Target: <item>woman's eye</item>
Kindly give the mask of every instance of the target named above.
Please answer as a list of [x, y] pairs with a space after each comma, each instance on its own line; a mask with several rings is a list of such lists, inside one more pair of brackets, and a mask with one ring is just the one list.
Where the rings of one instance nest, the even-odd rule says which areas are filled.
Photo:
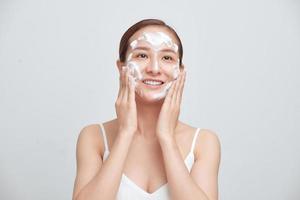
[[174, 59], [170, 56], [164, 56], [163, 59], [169, 61], [173, 60]]
[[139, 58], [147, 58], [147, 55], [145, 54], [141, 54], [143, 53], [139, 54], [136, 56]]

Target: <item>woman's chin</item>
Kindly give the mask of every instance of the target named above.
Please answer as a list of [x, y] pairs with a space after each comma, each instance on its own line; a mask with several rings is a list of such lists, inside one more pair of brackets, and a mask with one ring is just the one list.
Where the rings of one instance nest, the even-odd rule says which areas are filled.
[[166, 95], [164, 93], [160, 92], [161, 93], [157, 92], [148, 92], [146, 93], [142, 91], [140, 91], [136, 93], [139, 99], [144, 102], [147, 103], [157, 103], [163, 101]]

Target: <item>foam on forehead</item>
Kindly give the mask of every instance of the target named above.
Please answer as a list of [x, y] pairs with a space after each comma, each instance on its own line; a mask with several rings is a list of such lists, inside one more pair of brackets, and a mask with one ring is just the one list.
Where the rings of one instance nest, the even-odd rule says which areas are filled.
[[178, 45], [174, 43], [170, 37], [166, 34], [162, 32], [144, 32], [139, 38], [131, 42], [130, 45], [132, 49], [136, 49], [135, 48], [138, 42], [139, 41], [141, 40], [149, 42], [155, 49], [156, 50], [160, 49], [163, 45], [165, 45], [171, 48], [176, 52], [178, 51]]

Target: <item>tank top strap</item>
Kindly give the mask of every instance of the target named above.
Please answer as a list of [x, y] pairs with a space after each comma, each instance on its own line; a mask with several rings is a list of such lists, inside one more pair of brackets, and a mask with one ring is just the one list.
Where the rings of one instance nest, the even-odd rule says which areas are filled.
[[200, 128], [197, 128], [194, 135], [191, 148], [191, 152], [193, 153], [194, 152], [195, 144], [199, 134], [200, 130]]
[[102, 123], [100, 123], [101, 130], [103, 137], [105, 148], [104, 152], [105, 151], [109, 151], [108, 146], [106, 134], [104, 127]]

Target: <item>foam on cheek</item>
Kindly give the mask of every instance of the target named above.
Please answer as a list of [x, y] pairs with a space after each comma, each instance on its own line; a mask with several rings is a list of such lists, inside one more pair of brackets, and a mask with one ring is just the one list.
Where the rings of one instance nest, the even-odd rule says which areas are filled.
[[168, 83], [166, 83], [168, 84], [164, 87], [162, 92], [154, 94], [153, 97], [154, 99], [158, 100], [164, 98], [167, 94], [171, 86], [173, 81]]
[[128, 67], [133, 78], [135, 89], [140, 95], [140, 96], [144, 96], [143, 95], [142, 91], [138, 91], [136, 90], [137, 86], [137, 81], [144, 79], [143, 78], [140, 68], [140, 66], [135, 62], [131, 60], [132, 58], [132, 54], [131, 52], [128, 56], [127, 60], [126, 61], [127, 65], [126, 66]]
[[142, 75], [141, 70], [140, 72], [140, 67], [136, 62], [132, 61], [131, 62], [132, 57], [132, 53], [131, 52], [128, 56], [127, 61], [126, 59], [127, 67], [129, 67], [131, 74], [133, 77], [135, 81], [140, 80], [143, 78]]
[[180, 72], [179, 65], [179, 58], [177, 61], [177, 64], [173, 66], [173, 78], [176, 79], [177, 79], [178, 76]]
[[134, 62], [129, 62], [128, 61], [127, 66], [130, 70], [131, 74], [133, 77], [135, 81], [141, 80], [143, 78], [141, 73], [140, 70], [139, 66]]

